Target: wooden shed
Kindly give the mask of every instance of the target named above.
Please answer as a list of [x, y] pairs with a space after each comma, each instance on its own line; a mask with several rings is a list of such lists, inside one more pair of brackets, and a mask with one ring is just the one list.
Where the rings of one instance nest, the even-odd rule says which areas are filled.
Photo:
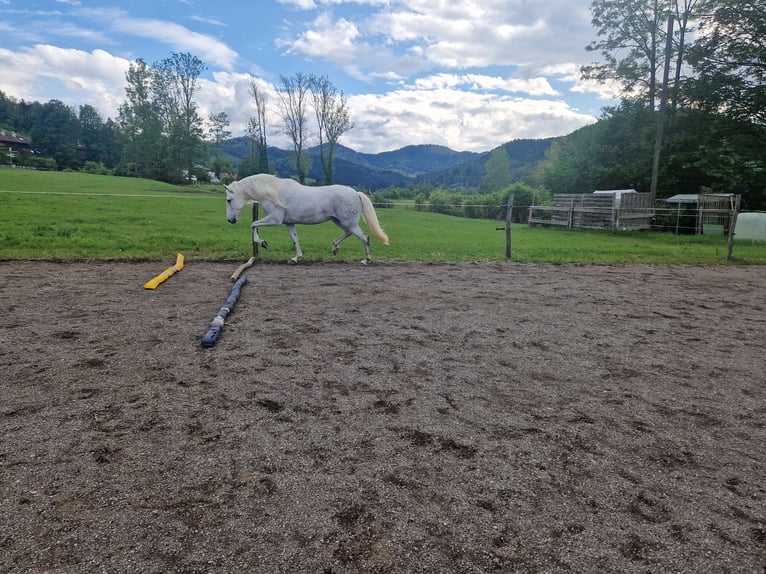
[[549, 225], [570, 228], [632, 230], [651, 228], [654, 212], [650, 194], [626, 190], [601, 190], [588, 194], [554, 194], [552, 206], [530, 206], [529, 225]]

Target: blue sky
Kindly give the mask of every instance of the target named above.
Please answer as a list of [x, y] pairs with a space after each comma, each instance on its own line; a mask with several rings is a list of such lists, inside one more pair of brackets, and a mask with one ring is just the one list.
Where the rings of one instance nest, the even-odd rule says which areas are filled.
[[[584, 48], [596, 35], [590, 23], [589, 0], [283, 0], [251, 1], [167, 0], [128, 0], [112, 3], [108, 0], [0, 0], [0, 89], [7, 95], [33, 102], [58, 99], [71, 106], [92, 104], [105, 118], [117, 116], [118, 107], [125, 99], [125, 71], [137, 57], [151, 64], [170, 56], [172, 52], [190, 52], [206, 64], [196, 97], [202, 117], [223, 111], [228, 114], [233, 135], [242, 135], [247, 121], [254, 112], [248, 87], [252, 77], [269, 93], [278, 85], [280, 76], [298, 73], [326, 75], [347, 98], [354, 127], [339, 142], [360, 152], [375, 153], [414, 144], [439, 144], [460, 151], [486, 151], [513, 139], [563, 135], [596, 120], [603, 106], [614, 103], [605, 87], [579, 81], [578, 68], [596, 57]], [[276, 96], [270, 97], [269, 144], [288, 148], [276, 111]]]

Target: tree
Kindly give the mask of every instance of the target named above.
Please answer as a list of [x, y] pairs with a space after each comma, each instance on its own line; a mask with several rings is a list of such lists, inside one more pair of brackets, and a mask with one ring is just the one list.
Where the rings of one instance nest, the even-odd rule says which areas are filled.
[[209, 125], [209, 129], [208, 133], [215, 147], [216, 157], [219, 157], [220, 153], [220, 145], [231, 136], [231, 131], [227, 130], [230, 125], [230, 121], [226, 112], [220, 112], [216, 114], [210, 114], [208, 118]]
[[[643, 101], [652, 108], [656, 108], [662, 96], [662, 72], [666, 64], [666, 59], [672, 59], [675, 63], [674, 80], [680, 80], [686, 48], [686, 40], [697, 12], [698, 0], [594, 0], [591, 5], [592, 22], [599, 38], [586, 46], [586, 51], [599, 52], [604, 61], [581, 67], [581, 76], [585, 79], [596, 80], [602, 83], [615, 82], [620, 86], [626, 99]], [[669, 53], [665, 49], [668, 40], [666, 27], [669, 17], [675, 22], [674, 30], [671, 34], [672, 49]], [[677, 103], [677, 98], [669, 98], [672, 110]]]
[[319, 77], [312, 75], [309, 81], [318, 128], [320, 159], [326, 185], [334, 184], [334, 169], [335, 151], [339, 138], [353, 127], [350, 117], [346, 99], [343, 93], [338, 91], [326, 76]]
[[270, 169], [268, 155], [268, 148], [266, 135], [267, 127], [267, 112], [268, 96], [265, 90], [259, 86], [255, 78], [251, 78], [249, 88], [255, 107], [255, 115], [251, 116], [248, 122], [247, 130], [250, 141], [250, 156], [247, 167], [247, 173], [240, 173], [240, 177], [258, 173], [270, 173]]
[[651, 178], [651, 156], [655, 133], [655, 113], [642, 102], [623, 102], [620, 106], [605, 109], [603, 117], [595, 124], [584, 127], [555, 142], [548, 151], [545, 161], [538, 166], [533, 181], [553, 193], [589, 193], [598, 189], [634, 188], [640, 191], [648, 191]]
[[0, 89], [0, 126], [4, 127], [7, 129], [14, 129], [19, 124], [20, 114], [20, 107], [18, 102], [13, 96], [8, 96]]
[[[686, 37], [697, 0], [668, 0], [667, 4], [658, 0], [594, 0], [591, 6], [594, 26], [598, 27], [598, 36], [604, 36], [603, 40], [593, 42], [585, 49], [600, 50], [605, 63], [582, 67], [581, 73], [584, 78], [602, 81], [613, 80], [623, 86], [626, 99], [643, 101], [651, 109], [656, 109], [659, 101], [659, 112], [655, 120], [655, 136], [650, 193], [656, 195], [661, 154], [668, 120], [674, 113], [678, 101], [677, 86], [681, 76], [684, 58]], [[675, 83], [670, 83], [670, 73], [675, 60]], [[666, 21], [668, 26], [663, 32], [663, 25]]]
[[77, 155], [77, 146], [79, 130], [78, 118], [74, 110], [58, 100], [52, 100], [45, 104], [33, 106], [34, 117], [30, 136], [35, 149], [40, 155], [50, 157], [54, 159], [59, 168], [67, 168], [76, 169], [81, 165]]
[[632, 98], [640, 98], [654, 108], [657, 98], [657, 76], [660, 66], [658, 50], [663, 44], [661, 23], [664, 19], [659, 0], [594, 0], [591, 5], [592, 23], [597, 29], [597, 36], [603, 39], [591, 42], [585, 50], [600, 52], [604, 62], [581, 67], [581, 74], [583, 78], [605, 83], [614, 81], [622, 87], [625, 95]]
[[159, 168], [163, 134], [163, 128], [158, 107], [154, 102], [152, 91], [154, 72], [142, 59], [138, 59], [130, 64], [126, 77], [127, 84], [125, 88], [127, 99], [119, 108], [118, 124], [123, 141], [123, 151], [122, 166], [118, 171], [123, 174], [151, 178], [160, 178]]
[[507, 150], [501, 146], [492, 151], [489, 158], [485, 164], [486, 174], [483, 179], [480, 187], [481, 191], [495, 191], [500, 190], [506, 187], [511, 183], [512, 175], [509, 156]]
[[229, 168], [230, 164], [229, 160], [222, 160], [220, 156], [220, 145], [231, 136], [231, 132], [226, 129], [231, 124], [225, 111], [217, 114], [210, 114], [208, 118], [209, 124], [209, 135], [215, 150], [215, 156], [213, 159], [213, 171], [219, 179], [222, 171]]
[[310, 85], [309, 77], [301, 73], [297, 73], [292, 76], [280, 76], [281, 86], [277, 92], [284, 128], [284, 132], [291, 140], [295, 157], [295, 165], [300, 183], [305, 183], [308, 159], [304, 154], [304, 148], [308, 137], [307, 108]]
[[738, 119], [755, 122], [762, 125], [766, 124], [766, 45], [763, 40], [766, 35], [766, 4], [761, 0], [704, 0], [702, 4], [702, 17], [699, 38], [689, 51], [688, 60], [697, 74], [687, 83], [685, 95], [691, 104]]
[[81, 159], [86, 162], [89, 161], [103, 163], [105, 155], [102, 138], [103, 121], [97, 110], [92, 105], [82, 105], [79, 109], [78, 122], [79, 120], [79, 143], [82, 149]]
[[155, 65], [152, 88], [164, 126], [167, 145], [165, 156], [165, 177], [172, 181], [181, 181], [184, 172], [190, 175], [196, 163], [204, 160], [204, 149], [202, 145], [203, 122], [193, 98], [198, 89], [198, 79], [206, 67], [200, 59], [188, 53], [175, 53]]

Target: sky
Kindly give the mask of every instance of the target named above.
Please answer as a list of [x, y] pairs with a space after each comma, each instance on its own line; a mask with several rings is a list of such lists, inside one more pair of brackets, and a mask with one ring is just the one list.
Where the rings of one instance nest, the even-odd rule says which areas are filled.
[[280, 125], [275, 91], [282, 77], [299, 73], [326, 76], [345, 97], [354, 127], [340, 138], [341, 144], [363, 153], [377, 153], [415, 144], [444, 145], [456, 151], [485, 152], [514, 139], [561, 136], [597, 120], [603, 107], [616, 103], [607, 87], [579, 80], [579, 67], [598, 57], [584, 47], [596, 38], [589, 11], [590, 0], [203, 0], [46, 0], [0, 0], [0, 91], [19, 100], [46, 102], [55, 98], [76, 109], [88, 103], [98, 110], [104, 119], [117, 118], [119, 106], [125, 101], [126, 70], [138, 58], [152, 65], [176, 53], [191, 53], [205, 64], [195, 97], [202, 118], [226, 111], [233, 136], [244, 135], [248, 118], [256, 114], [248, 86], [253, 78], [269, 95], [268, 143], [286, 149], [291, 146]]

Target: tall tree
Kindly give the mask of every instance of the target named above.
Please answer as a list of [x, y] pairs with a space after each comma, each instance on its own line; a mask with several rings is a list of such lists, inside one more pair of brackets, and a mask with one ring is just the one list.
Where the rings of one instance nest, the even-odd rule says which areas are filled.
[[220, 178], [221, 172], [225, 169], [229, 169], [231, 163], [227, 160], [222, 160], [220, 153], [220, 148], [223, 142], [231, 137], [231, 132], [227, 129], [230, 125], [230, 121], [226, 112], [220, 112], [216, 114], [210, 114], [208, 118], [209, 126], [208, 134], [211, 139], [215, 151], [215, 155], [213, 159], [213, 170], [217, 178]]
[[339, 138], [353, 127], [350, 117], [347, 101], [343, 93], [338, 91], [327, 76], [319, 76], [311, 75], [310, 80], [310, 86], [318, 129], [320, 159], [324, 176], [325, 184], [334, 184], [334, 165], [336, 148]]
[[661, 23], [665, 21], [664, 2], [660, 6], [660, 0], [594, 0], [591, 5], [592, 23], [597, 30], [598, 39], [587, 46], [586, 50], [599, 52], [603, 59], [602, 63], [595, 63], [581, 68], [581, 75], [586, 79], [596, 80], [603, 83], [614, 82], [621, 86], [626, 97], [632, 98], [641, 97], [648, 105], [654, 107], [658, 99], [657, 79], [661, 64], [660, 56], [664, 40]]
[[255, 108], [255, 114], [249, 118], [247, 129], [250, 140], [250, 166], [247, 175], [258, 173], [269, 173], [270, 169], [268, 156], [267, 131], [267, 122], [268, 94], [258, 83], [254, 78], [250, 78], [249, 91], [252, 97]]
[[199, 75], [207, 68], [200, 59], [188, 53], [174, 53], [154, 66], [156, 71], [152, 88], [163, 119], [168, 140], [166, 174], [170, 180], [180, 180], [184, 171], [190, 176], [196, 163], [204, 160], [204, 149], [202, 145], [203, 122], [193, 97], [198, 90]]
[[52, 100], [47, 103], [33, 107], [35, 116], [32, 124], [31, 137], [35, 149], [43, 156], [52, 157], [60, 168], [69, 168], [76, 169], [80, 167], [80, 162], [77, 155], [77, 146], [79, 131], [79, 125], [77, 115], [74, 110], [58, 100]]
[[97, 110], [92, 105], [82, 105], [79, 109], [78, 119], [79, 121], [79, 143], [82, 149], [82, 158], [84, 161], [103, 162], [105, 156], [104, 143], [102, 139], [103, 120]]
[[486, 192], [497, 191], [506, 188], [511, 182], [512, 178], [512, 174], [509, 155], [505, 147], [501, 146], [492, 151], [485, 165], [486, 173], [481, 183], [480, 190]]
[[8, 96], [0, 89], [0, 126], [4, 127], [7, 129], [21, 129], [21, 127], [16, 125], [19, 124], [19, 105], [17, 100], [12, 96]]
[[766, 124], [766, 29], [766, 4], [761, 0], [702, 0], [703, 15], [698, 39], [689, 51], [689, 61], [697, 74], [687, 83], [686, 96], [691, 103], [739, 119], [755, 122], [762, 125]]
[[152, 90], [154, 79], [154, 70], [140, 58], [131, 63], [126, 74], [127, 84], [125, 90], [127, 99], [119, 108], [118, 124], [123, 141], [123, 160], [119, 172], [125, 175], [132, 175], [150, 178], [160, 177], [159, 168], [163, 134], [163, 127], [159, 110], [154, 101]]
[[[677, 82], [681, 77], [687, 36], [697, 0], [594, 0], [591, 5], [592, 21], [602, 39], [591, 43], [586, 49], [600, 51], [605, 63], [582, 67], [581, 73], [584, 78], [602, 81], [614, 80], [624, 88], [624, 99], [643, 101], [647, 107], [653, 110], [659, 106], [659, 112], [655, 120], [656, 127], [650, 193], [656, 195], [661, 156], [668, 120], [674, 113], [678, 102]], [[670, 79], [673, 60], [675, 63], [675, 82], [671, 83]]]
[[308, 160], [304, 154], [304, 150], [308, 136], [307, 108], [310, 89], [310, 78], [300, 72], [290, 76], [280, 76], [281, 85], [277, 92], [285, 133], [291, 140], [295, 157], [295, 165], [299, 181], [304, 184], [308, 171]]

